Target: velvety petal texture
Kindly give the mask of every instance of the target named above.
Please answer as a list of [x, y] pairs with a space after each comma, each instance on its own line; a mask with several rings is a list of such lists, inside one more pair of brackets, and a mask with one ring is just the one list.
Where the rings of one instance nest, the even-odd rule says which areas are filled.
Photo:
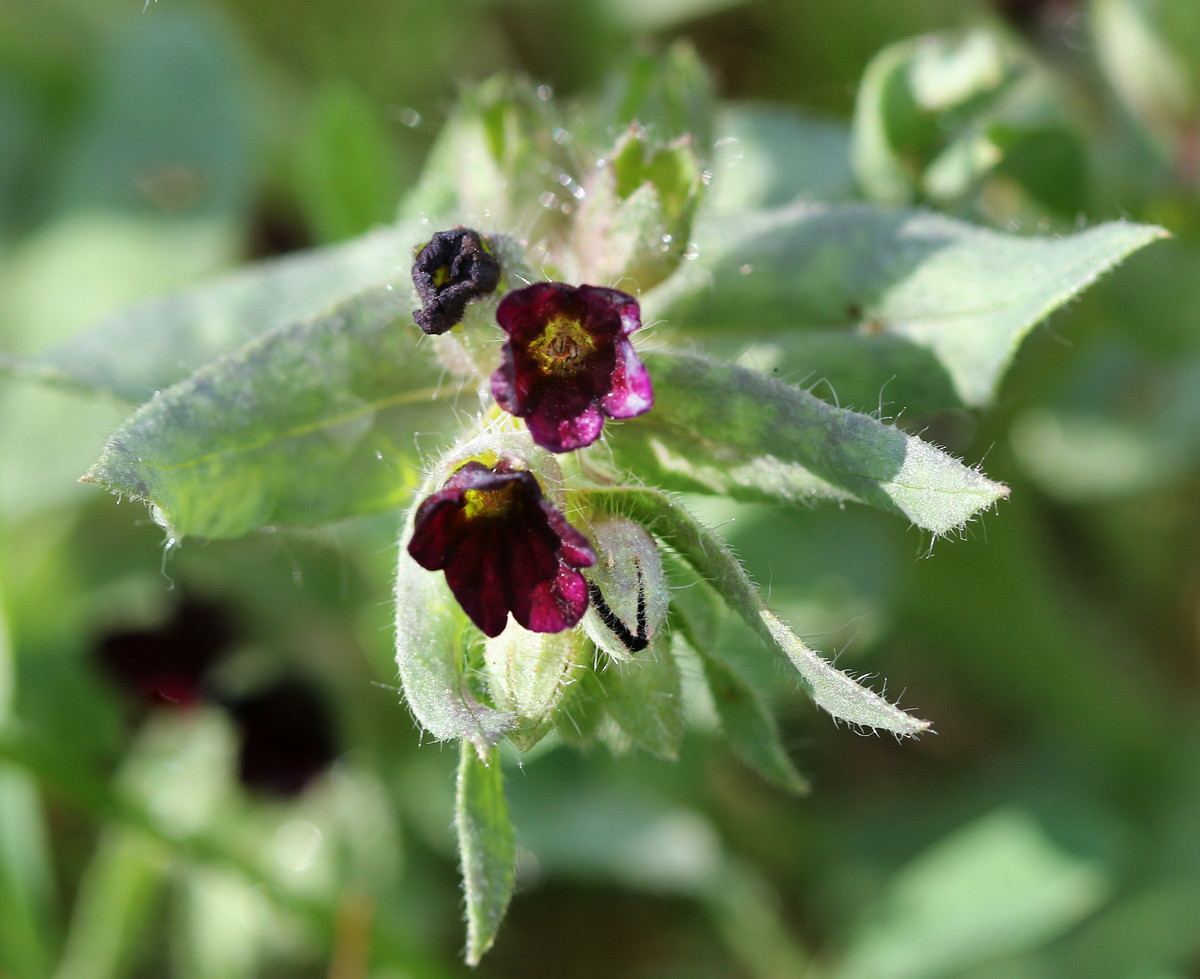
[[497, 320], [508, 336], [500, 365], [491, 377], [491, 391], [500, 407], [524, 419], [536, 443], [552, 452], [565, 452], [589, 445], [599, 437], [605, 417], [631, 418], [651, 408], [653, 395], [650, 377], [628, 337], [641, 326], [639, 305], [634, 297], [618, 290], [587, 285], [573, 286], [558, 282], [536, 283], [505, 295], [497, 310]]
[[546, 499], [532, 473], [512, 470], [502, 465], [492, 468], [472, 460], [455, 471], [442, 488], [418, 506], [408, 553], [424, 568], [444, 571], [448, 585], [467, 615], [489, 637], [503, 632], [509, 611], [525, 629], [549, 634], [577, 625], [588, 605], [588, 587], [578, 568], [591, 566], [597, 558], [587, 538], [572, 526], [561, 511]]

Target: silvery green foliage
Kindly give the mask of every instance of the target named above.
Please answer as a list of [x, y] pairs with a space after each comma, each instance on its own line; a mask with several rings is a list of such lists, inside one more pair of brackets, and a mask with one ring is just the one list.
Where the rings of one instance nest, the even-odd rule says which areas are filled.
[[[803, 117], [714, 102], [708, 75], [689, 48], [677, 47], [616, 80], [602, 99], [562, 107], [523, 82], [498, 77], [464, 93], [393, 226], [354, 242], [234, 273], [213, 284], [140, 307], [36, 359], [0, 359], [0, 370], [144, 402], [115, 433], [83, 479], [149, 505], [171, 539], [234, 537], [275, 525], [317, 526], [365, 513], [406, 510], [395, 583], [397, 663], [408, 707], [431, 738], [461, 743], [457, 822], [467, 895], [468, 959], [475, 963], [490, 946], [513, 890], [514, 836], [503, 799], [501, 743], [526, 750], [548, 737], [675, 755], [685, 728], [679, 655], [698, 657], [715, 712], [738, 754], [773, 783], [796, 793], [806, 789], [780, 740], [765, 694], [741, 673], [719, 639], [722, 617], [741, 618], [770, 655], [782, 654], [818, 707], [847, 724], [913, 737], [930, 727], [820, 656], [769, 608], [731, 550], [671, 493], [686, 492], [789, 508], [845, 501], [893, 513], [931, 537], [953, 535], [1008, 496], [1008, 489], [938, 447], [876, 416], [883, 388], [896, 413], [987, 408], [1027, 332], [1162, 230], [1118, 222], [1059, 237], [1016, 237], [920, 211], [813, 202], [803, 176], [846, 167], [846, 140], [822, 128], [810, 142]], [[638, 418], [608, 425], [597, 443], [553, 458], [492, 404], [487, 381], [501, 360], [495, 309], [504, 293], [543, 279], [615, 287], [636, 296], [654, 337], [633, 336], [654, 383], [654, 405]], [[528, 632], [513, 622], [487, 641], [460, 608], [442, 572], [419, 567], [407, 552], [418, 507], [469, 462], [532, 473], [546, 501], [589, 541], [597, 560], [584, 570], [591, 603], [580, 624], [555, 634]], [[901, 48], [874, 69], [860, 101], [855, 160], [864, 187], [889, 202], [954, 197], [985, 172], [986, 133], [976, 127], [950, 135], [916, 178], [895, 171], [897, 148], [873, 138], [875, 86], [890, 78], [921, 95], [931, 74], [959, 66], [973, 88], [961, 96], [1004, 111], [1009, 85], [1007, 52], [974, 42], [960, 49]], [[412, 250], [458, 224], [476, 229], [500, 265], [500, 285], [468, 305], [463, 322], [440, 336], [424, 336], [413, 321]], [[816, 374], [866, 414], [821, 399], [793, 383]], [[435, 460], [418, 451], [438, 440], [448, 448]]]

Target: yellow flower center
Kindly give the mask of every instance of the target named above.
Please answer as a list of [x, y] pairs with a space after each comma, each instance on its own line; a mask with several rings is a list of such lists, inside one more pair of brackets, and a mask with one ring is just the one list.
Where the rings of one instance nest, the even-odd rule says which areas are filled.
[[528, 345], [529, 354], [543, 373], [570, 373], [578, 370], [597, 344], [579, 320], [565, 317], [555, 317], [546, 326], [541, 336]]
[[513, 510], [520, 487], [518, 481], [513, 481], [496, 488], [467, 490], [463, 495], [464, 503], [463, 514], [467, 520], [506, 516]]

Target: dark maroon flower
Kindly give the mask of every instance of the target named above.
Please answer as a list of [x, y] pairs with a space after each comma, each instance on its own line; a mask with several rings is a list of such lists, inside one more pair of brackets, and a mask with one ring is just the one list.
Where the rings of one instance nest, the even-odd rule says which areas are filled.
[[226, 704], [239, 733], [238, 772], [240, 782], [249, 790], [263, 794], [286, 797], [297, 795], [333, 763], [337, 754], [332, 724], [326, 702], [310, 684], [290, 678]]
[[554, 452], [563, 452], [591, 445], [599, 436], [605, 418], [631, 418], [648, 410], [654, 401], [650, 377], [627, 336], [641, 326], [638, 302], [632, 296], [611, 288], [550, 282], [536, 284], [507, 294], [498, 306], [497, 319], [510, 338], [504, 346], [501, 365], [491, 376], [491, 390], [498, 404], [512, 415], [524, 418], [536, 443]]
[[232, 626], [221, 608], [194, 600], [186, 600], [176, 609], [171, 619], [156, 628], [115, 632], [104, 637], [95, 648], [96, 659], [105, 672], [123, 689], [152, 703], [188, 706], [200, 699], [207, 676], [225, 652], [234, 637]]
[[462, 320], [467, 303], [495, 291], [500, 279], [500, 266], [496, 259], [486, 248], [478, 232], [470, 229], [459, 227], [438, 233], [418, 253], [412, 269], [413, 281], [424, 308], [413, 313], [414, 319], [426, 334], [442, 334]]
[[460, 467], [439, 490], [418, 506], [409, 553], [423, 568], [444, 571], [453, 594], [472, 621], [489, 637], [503, 632], [509, 611], [524, 628], [543, 633], [558, 632], [578, 624], [588, 605], [588, 584], [577, 569], [592, 565], [597, 558], [587, 539], [569, 523], [561, 511], [545, 499], [535, 477], [527, 471], [513, 471], [502, 465], [493, 469], [473, 460]]

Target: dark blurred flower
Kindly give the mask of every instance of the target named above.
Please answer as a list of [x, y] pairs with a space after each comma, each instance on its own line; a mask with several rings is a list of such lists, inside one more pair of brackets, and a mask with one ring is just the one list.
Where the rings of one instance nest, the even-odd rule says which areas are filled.
[[568, 522], [562, 511], [546, 500], [533, 474], [500, 466], [493, 469], [472, 460], [458, 469], [440, 490], [422, 502], [417, 511], [408, 553], [422, 566], [430, 570], [444, 570], [449, 587], [468, 616], [489, 637], [503, 632], [509, 611], [524, 628], [541, 633], [557, 633], [578, 623], [588, 606], [588, 584], [577, 569], [595, 563], [595, 554], [587, 539]]
[[1020, 31], [1031, 35], [1040, 31], [1051, 32], [1062, 27], [1069, 19], [1077, 14], [1078, 0], [990, 0], [992, 7], [1005, 19]]
[[270, 687], [226, 704], [240, 735], [238, 774], [241, 782], [249, 790], [265, 794], [288, 797], [298, 794], [331, 765], [337, 755], [329, 711], [325, 702], [310, 684], [294, 679], [286, 679]]
[[426, 334], [442, 334], [462, 320], [468, 302], [494, 292], [500, 280], [500, 265], [487, 249], [477, 231], [457, 226], [451, 230], [437, 233], [418, 253], [412, 269], [413, 281], [424, 308], [413, 313], [414, 319]]
[[598, 439], [605, 417], [630, 418], [647, 411], [654, 401], [650, 377], [627, 336], [641, 326], [639, 306], [634, 297], [614, 289], [542, 282], [507, 294], [498, 306], [497, 320], [508, 335], [500, 366], [491, 377], [491, 391], [501, 408], [524, 419], [536, 443], [551, 451], [562, 452], [586, 446]]
[[118, 686], [154, 703], [190, 705], [200, 698], [205, 677], [222, 656], [233, 637], [233, 631], [224, 612], [219, 607], [187, 599], [176, 610], [171, 619], [158, 628], [110, 633], [95, 647], [95, 657], [102, 668]]

